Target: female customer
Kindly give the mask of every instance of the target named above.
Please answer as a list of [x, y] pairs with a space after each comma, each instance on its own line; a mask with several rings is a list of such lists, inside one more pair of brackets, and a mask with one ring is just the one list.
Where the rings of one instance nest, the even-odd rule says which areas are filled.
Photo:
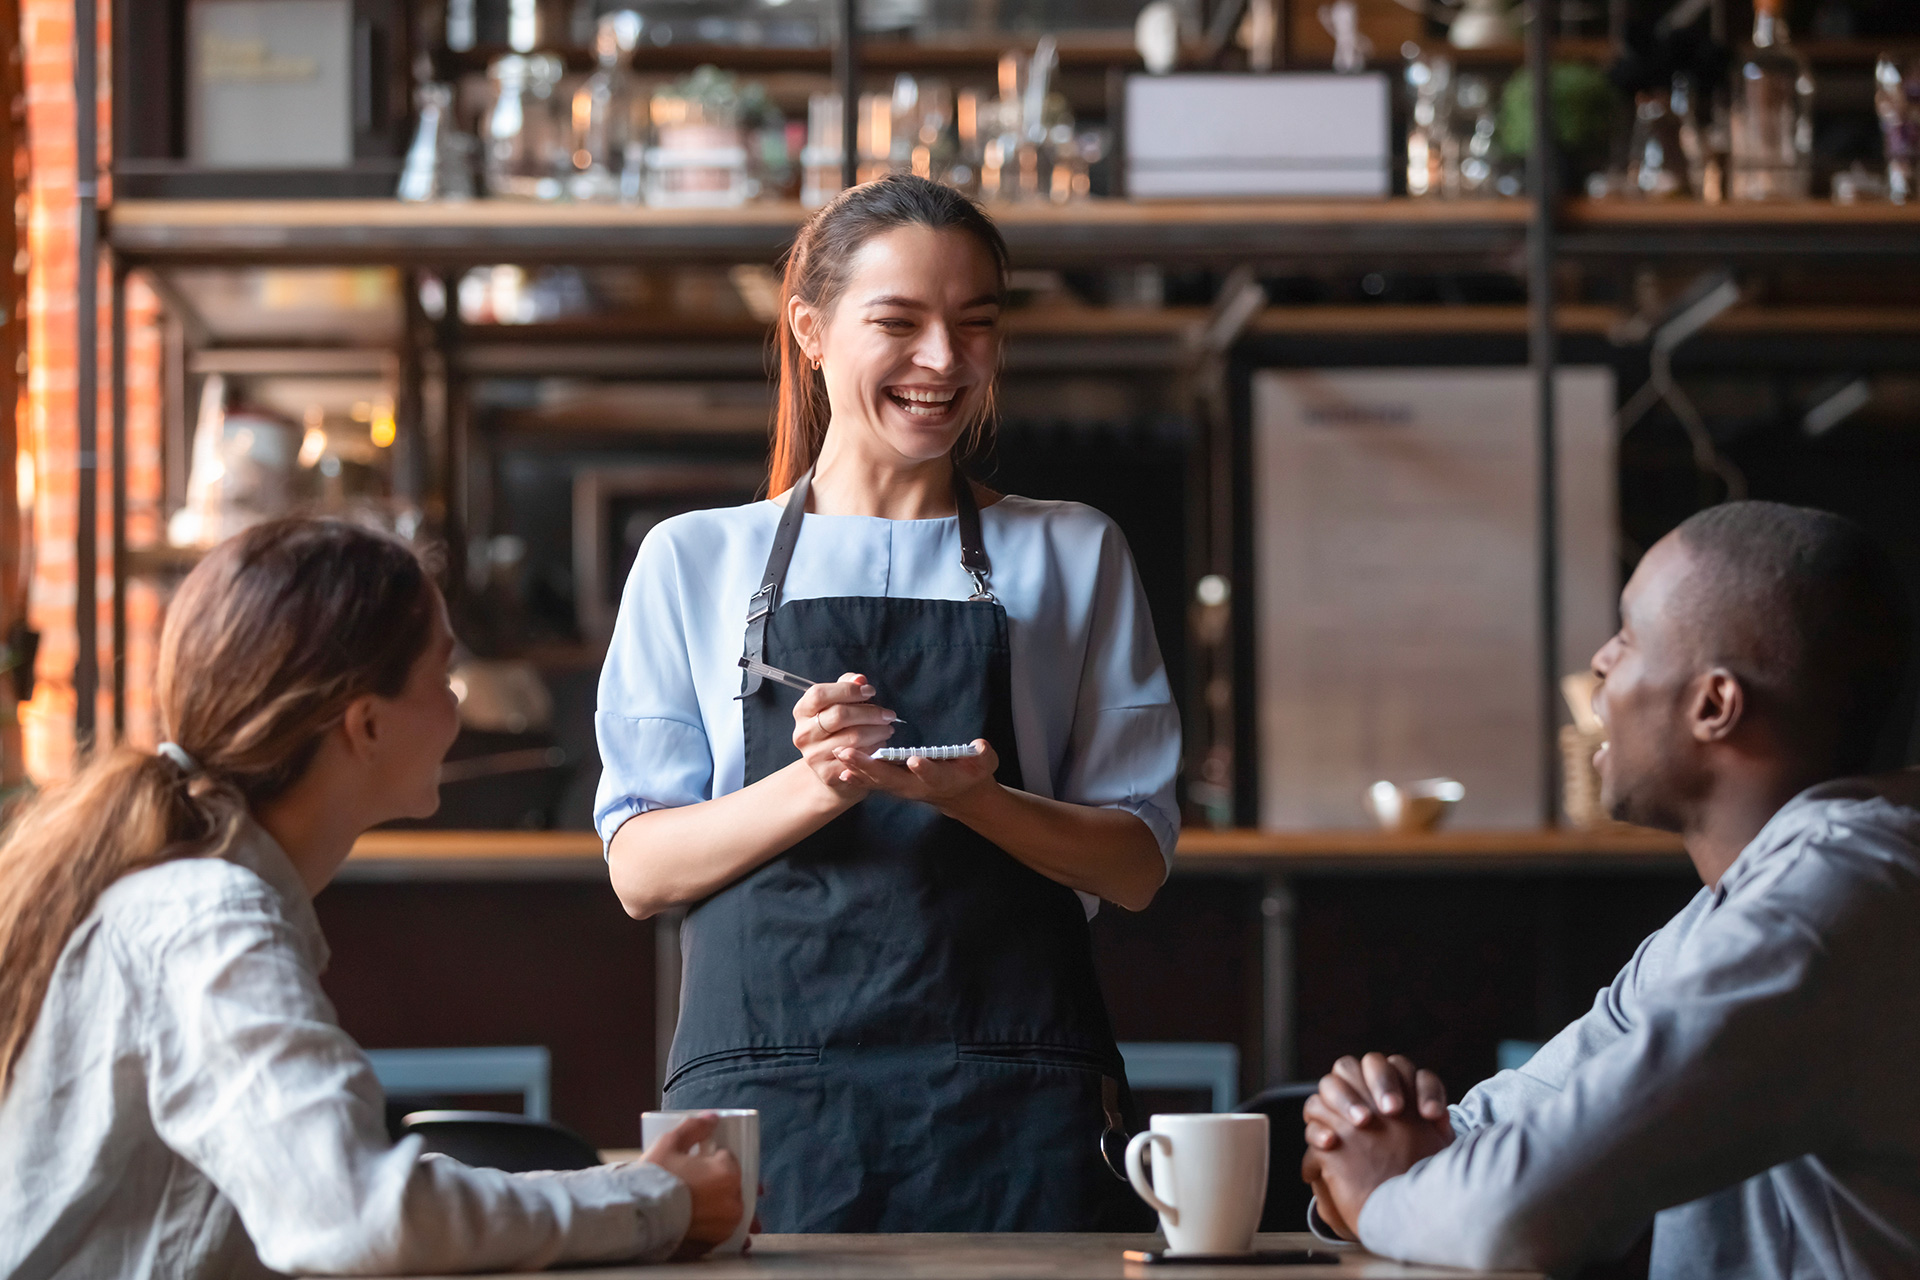
[[[1164, 879], [1176, 831], [1177, 719], [1130, 554], [1112, 522], [1084, 506], [1000, 496], [968, 481], [955, 466], [991, 418], [1007, 252], [992, 222], [960, 194], [899, 175], [846, 192], [804, 227], [787, 263], [770, 501], [678, 516], [650, 533], [632, 570], [602, 681], [597, 726], [605, 769], [596, 811], [617, 893], [636, 917], [685, 903], [683, 1004], [669, 1065], [669, 1106], [760, 1108], [769, 1230], [1082, 1230], [1127, 1224], [1131, 1196], [1100, 1159], [1103, 1134], [1123, 1127], [1124, 1075], [1092, 964], [1087, 921], [1098, 899], [1144, 908]], [[975, 746], [973, 758], [880, 762], [871, 752], [885, 744]], [[742, 667], [748, 661], [823, 682], [799, 692]]]
[[388, 1141], [381, 1093], [363, 1053], [337, 1025], [317, 978], [328, 954], [310, 903], [367, 827], [436, 809], [438, 767], [458, 728], [445, 672], [453, 643], [439, 594], [405, 545], [334, 521], [284, 521], [259, 526], [216, 548], [185, 580], [169, 609], [161, 643], [156, 700], [170, 740], [154, 755], [125, 748], [104, 752], [16, 819], [0, 853], [0, 1276], [223, 1276], [273, 1271], [347, 1273], [525, 1268], [566, 1261], [659, 1257], [723, 1240], [742, 1212], [733, 1158], [688, 1154], [712, 1119], [670, 1135], [640, 1163], [565, 1174], [511, 1175], [418, 1154], [418, 1140]]

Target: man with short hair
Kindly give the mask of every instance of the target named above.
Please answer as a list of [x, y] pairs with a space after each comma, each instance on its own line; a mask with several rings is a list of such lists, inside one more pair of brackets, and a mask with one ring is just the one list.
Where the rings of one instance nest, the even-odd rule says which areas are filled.
[[1654, 1219], [1654, 1278], [1920, 1276], [1920, 790], [1920, 770], [1863, 778], [1907, 667], [1908, 605], [1884, 555], [1860, 528], [1831, 514], [1746, 501], [1699, 513], [1647, 552], [1621, 597], [1622, 627], [1592, 660], [1608, 742], [1597, 757], [1604, 799], [1615, 818], [1679, 832], [1706, 888], [1638, 951], [1591, 1008], [1518, 1070], [1497, 1073], [1449, 1110], [1439, 1080], [1402, 1058], [1343, 1059], [1306, 1106], [1308, 1151], [1302, 1174], [1315, 1188], [1318, 1222], [1384, 1255], [1426, 1263], [1561, 1270], [1620, 1252]]

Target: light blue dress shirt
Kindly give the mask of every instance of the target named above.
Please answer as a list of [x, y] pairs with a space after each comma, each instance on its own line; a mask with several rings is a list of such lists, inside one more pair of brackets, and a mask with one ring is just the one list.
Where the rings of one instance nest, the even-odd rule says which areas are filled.
[[[1111, 520], [1086, 505], [1008, 497], [981, 511], [982, 537], [992, 563], [991, 588], [1008, 614], [1014, 731], [1025, 791], [1070, 802], [1126, 810], [1148, 824], [1170, 867], [1179, 826], [1174, 786], [1180, 758], [1180, 726], [1142, 589], [1124, 538]], [[595, 803], [596, 826], [605, 841], [635, 813], [709, 800], [742, 788], [745, 768], [739, 668], [749, 598], [758, 590], [782, 506], [770, 500], [739, 507], [692, 512], [660, 523], [644, 540], [627, 583], [600, 684], [596, 731], [604, 769]], [[972, 594], [955, 518], [903, 521], [875, 517], [807, 514], [780, 599], [850, 596], [965, 600]], [[802, 672], [812, 679], [834, 679], [841, 672]]]
[[1504, 1071], [1470, 1091], [1452, 1111], [1455, 1143], [1374, 1190], [1355, 1225], [1366, 1248], [1396, 1259], [1470, 1267], [1559, 1269], [1624, 1247], [1653, 1218], [1653, 1280], [1799, 1280], [1920, 1275], [1920, 1097], [1913, 1080], [1920, 1039], [1920, 771], [1815, 786], [1779, 811], [1719, 880], [1646, 941], [1593, 1006], [1517, 1071]]

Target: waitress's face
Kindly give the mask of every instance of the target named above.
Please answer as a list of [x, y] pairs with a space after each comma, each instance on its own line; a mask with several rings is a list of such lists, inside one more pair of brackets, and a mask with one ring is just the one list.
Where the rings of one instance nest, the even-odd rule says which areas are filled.
[[872, 237], [854, 254], [844, 292], [824, 317], [796, 300], [789, 316], [803, 349], [820, 361], [830, 400], [832, 431], [854, 436], [889, 460], [917, 462], [946, 456], [983, 408], [999, 360], [1001, 284], [990, 252], [967, 232], [908, 225]]

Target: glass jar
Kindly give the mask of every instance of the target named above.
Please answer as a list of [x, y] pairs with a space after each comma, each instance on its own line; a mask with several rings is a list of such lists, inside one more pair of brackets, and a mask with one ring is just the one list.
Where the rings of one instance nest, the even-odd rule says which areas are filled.
[[647, 204], [671, 207], [727, 207], [742, 204], [750, 197], [746, 143], [739, 90], [733, 77], [711, 66], [702, 66], [685, 79], [655, 92], [649, 108], [654, 141], [646, 153], [645, 191]]
[[496, 197], [554, 199], [564, 194], [560, 175], [568, 170], [565, 140], [555, 91], [565, 70], [559, 58], [550, 54], [512, 54], [497, 59], [487, 70], [493, 89], [493, 100], [484, 122], [484, 166], [488, 193]]

